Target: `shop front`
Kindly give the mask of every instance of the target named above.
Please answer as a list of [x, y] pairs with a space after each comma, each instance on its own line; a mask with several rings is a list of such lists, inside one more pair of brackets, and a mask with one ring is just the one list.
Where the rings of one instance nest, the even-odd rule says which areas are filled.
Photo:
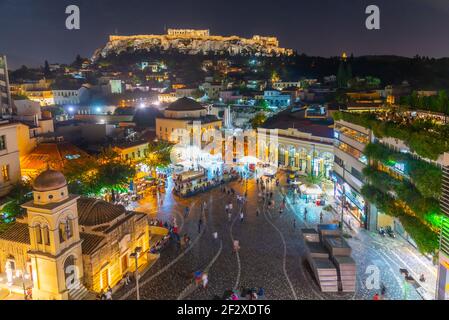
[[336, 203], [339, 207], [343, 206], [344, 218], [345, 222], [352, 227], [367, 228], [366, 205], [365, 201], [363, 197], [358, 191], [353, 188], [347, 183], [337, 174], [334, 171], [332, 175], [332, 179], [334, 182], [334, 192]]
[[279, 145], [278, 152], [278, 162], [279, 166], [294, 171], [298, 171], [304, 175], [312, 173], [317, 176], [322, 175], [328, 179], [333, 163], [333, 155], [329, 152], [320, 152], [311, 147], [310, 150], [301, 147], [297, 147], [290, 145], [285, 146], [283, 145]]

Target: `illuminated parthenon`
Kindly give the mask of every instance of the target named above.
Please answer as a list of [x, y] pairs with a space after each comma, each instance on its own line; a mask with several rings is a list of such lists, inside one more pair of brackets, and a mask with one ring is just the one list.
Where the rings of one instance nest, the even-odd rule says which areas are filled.
[[94, 60], [100, 56], [106, 56], [110, 53], [119, 53], [126, 50], [130, 47], [137, 49], [149, 50], [156, 49], [165, 50], [174, 49], [191, 54], [210, 52], [226, 52], [232, 55], [245, 54], [252, 54], [265, 56], [288, 55], [293, 54], [293, 50], [279, 47], [279, 42], [276, 37], [255, 35], [249, 39], [234, 35], [229, 36], [211, 35], [209, 29], [168, 29], [166, 34], [160, 35], [148, 34], [150, 35], [132, 35], [128, 36], [110, 35], [108, 43], [104, 47], [97, 50], [93, 58]]
[[169, 29], [168, 28], [167, 33], [169, 36], [177, 36], [196, 37], [207, 37], [210, 35], [210, 31], [207, 29], [202, 30], [188, 29]]

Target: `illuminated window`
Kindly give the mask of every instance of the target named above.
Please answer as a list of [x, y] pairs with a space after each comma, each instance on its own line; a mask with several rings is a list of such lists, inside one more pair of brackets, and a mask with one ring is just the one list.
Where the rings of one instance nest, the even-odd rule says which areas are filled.
[[5, 150], [6, 148], [6, 137], [5, 135], [1, 135], [0, 138], [0, 150]]
[[9, 168], [9, 164], [7, 164], [2, 166], [2, 171], [3, 181], [5, 181], [5, 182], [10, 180]]
[[80, 155], [79, 154], [75, 154], [71, 155], [73, 154], [69, 154], [65, 156], [66, 159], [71, 160], [80, 158]]

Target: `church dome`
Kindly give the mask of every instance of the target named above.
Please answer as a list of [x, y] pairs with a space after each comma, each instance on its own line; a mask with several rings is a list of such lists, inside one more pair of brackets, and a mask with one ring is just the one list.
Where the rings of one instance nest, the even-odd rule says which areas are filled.
[[166, 109], [166, 110], [171, 111], [191, 111], [206, 110], [206, 108], [204, 107], [199, 103], [192, 99], [185, 97], [184, 97], [175, 101], [169, 105]]
[[33, 189], [36, 191], [42, 192], [54, 190], [62, 188], [66, 186], [67, 184], [66, 178], [64, 176], [61, 172], [49, 169], [47, 169], [38, 175], [33, 184]]

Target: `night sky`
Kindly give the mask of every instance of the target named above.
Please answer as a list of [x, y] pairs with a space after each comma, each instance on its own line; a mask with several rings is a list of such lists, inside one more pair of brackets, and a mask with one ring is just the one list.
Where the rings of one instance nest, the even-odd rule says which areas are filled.
[[[68, 0], [0, 0], [0, 53], [7, 54], [11, 69], [24, 64], [31, 66], [42, 65], [45, 58], [51, 63], [60, 62], [65, 63], [73, 61], [77, 53], [90, 57], [95, 49], [105, 44], [108, 34], [164, 34], [164, 27], [187, 28], [207, 28], [215, 35], [237, 35], [249, 37], [255, 34], [277, 36], [282, 47], [292, 48], [301, 53], [326, 56], [338, 55], [343, 51], [356, 55], [375, 54], [391, 54], [408, 56], [421, 55], [437, 57], [449, 56], [449, 0], [264, 0]], [[381, 31], [368, 31], [365, 27], [365, 7], [370, 4], [379, 5], [381, 12]], [[81, 30], [71, 31], [65, 29], [65, 7], [71, 4], [79, 5], [81, 12]]]

